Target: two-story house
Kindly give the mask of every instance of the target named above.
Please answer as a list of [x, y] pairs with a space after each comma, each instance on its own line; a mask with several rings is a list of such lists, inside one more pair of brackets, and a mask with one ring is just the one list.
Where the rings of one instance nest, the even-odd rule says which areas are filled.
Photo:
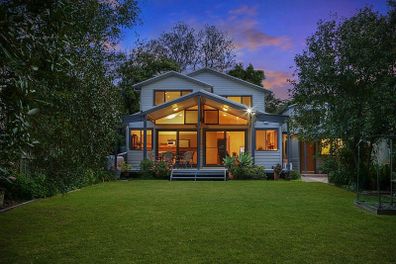
[[263, 166], [267, 169], [271, 169], [274, 165], [287, 163], [285, 144], [287, 140], [287, 134], [282, 132], [287, 116], [269, 114], [265, 112], [265, 100], [268, 90], [240, 79], [208, 68], [204, 68], [187, 74], [170, 71], [132, 86], [136, 91], [140, 91], [140, 111], [123, 119], [127, 127], [127, 161], [136, 170], [143, 159], [172, 159], [176, 163], [181, 160], [198, 169], [223, 165], [223, 158], [227, 155], [236, 156], [243, 152], [249, 152], [254, 159], [255, 164]]

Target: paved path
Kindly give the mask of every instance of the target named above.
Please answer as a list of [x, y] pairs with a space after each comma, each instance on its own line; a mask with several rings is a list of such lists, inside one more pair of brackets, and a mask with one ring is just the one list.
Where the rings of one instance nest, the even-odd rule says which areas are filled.
[[328, 177], [326, 176], [313, 176], [315, 175], [310, 176], [306, 175], [302, 175], [302, 181], [307, 182], [317, 182], [328, 183]]

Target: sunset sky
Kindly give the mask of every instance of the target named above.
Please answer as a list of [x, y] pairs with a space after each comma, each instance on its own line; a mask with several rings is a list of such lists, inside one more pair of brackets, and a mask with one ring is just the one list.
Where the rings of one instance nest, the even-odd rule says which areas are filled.
[[147, 40], [158, 37], [162, 32], [167, 30], [175, 23], [181, 21], [194, 26], [198, 28], [205, 24], [215, 25], [228, 32], [235, 42], [237, 49], [237, 61], [245, 64], [252, 63], [256, 69], [264, 69], [267, 78], [264, 82], [265, 87], [274, 91], [277, 96], [284, 99], [288, 97], [288, 87], [287, 79], [292, 77], [294, 63], [294, 56], [302, 51], [305, 46], [305, 39], [315, 31], [317, 23], [320, 19], [326, 20], [337, 14], [338, 18], [349, 17], [365, 6], [371, 6], [380, 13], [387, 13], [386, 0], [297, 0], [231, 1], [214, 1], [150, 0], [139, 1], [141, 24], [132, 29], [124, 30], [122, 39], [119, 48], [126, 51], [132, 49], [137, 38]]

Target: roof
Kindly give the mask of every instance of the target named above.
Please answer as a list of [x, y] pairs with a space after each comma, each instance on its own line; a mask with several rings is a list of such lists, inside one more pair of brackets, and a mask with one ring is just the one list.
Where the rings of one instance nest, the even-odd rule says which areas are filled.
[[157, 82], [164, 79], [171, 77], [177, 77], [185, 80], [191, 82], [195, 83], [204, 87], [213, 88], [213, 86], [204, 82], [201, 81], [175, 71], [169, 71], [141, 82], [133, 85], [132, 87], [136, 90], [146, 85]]
[[[199, 90], [180, 97], [174, 100], [153, 107], [143, 112], [136, 113], [123, 118], [124, 125], [128, 123], [133, 122], [143, 121], [145, 116], [149, 115], [149, 114], [157, 111], [162, 110], [163, 115], [166, 115], [166, 109], [171, 108], [176, 104], [186, 101], [198, 96], [201, 96], [213, 101], [223, 104], [227, 105], [239, 111], [248, 111], [249, 107], [240, 103], [235, 102], [226, 98], [209, 92], [204, 90]], [[259, 111], [255, 111], [256, 117], [257, 120], [262, 121], [282, 122], [288, 117], [283, 115], [276, 115], [265, 113]]]
[[273, 92], [269, 90], [264, 88], [264, 87], [257, 85], [251, 83], [241, 79], [222, 72], [209, 68], [203, 68], [196, 71], [186, 74], [191, 77], [192, 77], [199, 74], [203, 72], [208, 72], [213, 73], [217, 75], [235, 82], [237, 82], [241, 84], [246, 85], [257, 90], [262, 91], [269, 93]]

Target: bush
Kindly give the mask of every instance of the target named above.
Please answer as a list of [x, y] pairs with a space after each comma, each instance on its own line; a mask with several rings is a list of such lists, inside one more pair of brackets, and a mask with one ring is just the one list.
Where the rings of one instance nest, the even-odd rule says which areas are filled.
[[154, 177], [160, 179], [167, 179], [170, 177], [172, 165], [164, 161], [157, 161], [159, 162], [155, 162], [153, 168]]
[[141, 161], [140, 166], [141, 171], [141, 175], [146, 178], [168, 179], [171, 173], [172, 164], [168, 163], [164, 161], [155, 161], [155, 162], [148, 159], [144, 159], [146, 160]]
[[8, 198], [15, 199], [25, 199], [29, 200], [35, 198], [43, 198], [52, 195], [53, 189], [51, 185], [51, 188], [46, 176], [43, 174], [27, 175], [29, 174], [17, 174], [15, 180], [7, 186], [7, 190], [6, 195], [7, 193]]
[[252, 157], [247, 153], [241, 153], [237, 158], [233, 157], [229, 157], [229, 156], [223, 159], [225, 167], [229, 170], [229, 172], [233, 175], [234, 179], [261, 179], [266, 178], [266, 173], [265, 175], [264, 167], [254, 165], [253, 162]]
[[154, 163], [153, 161], [148, 159], [145, 159], [141, 161], [140, 166], [141, 173], [143, 177], [148, 178], [154, 177]]
[[327, 174], [333, 171], [336, 171], [338, 167], [338, 165], [337, 160], [335, 156], [330, 155], [328, 156], [323, 158], [323, 161], [320, 167], [320, 169], [323, 173]]
[[302, 179], [301, 178], [301, 174], [297, 171], [293, 170], [291, 171], [290, 171], [289, 175], [289, 179], [294, 180]]

